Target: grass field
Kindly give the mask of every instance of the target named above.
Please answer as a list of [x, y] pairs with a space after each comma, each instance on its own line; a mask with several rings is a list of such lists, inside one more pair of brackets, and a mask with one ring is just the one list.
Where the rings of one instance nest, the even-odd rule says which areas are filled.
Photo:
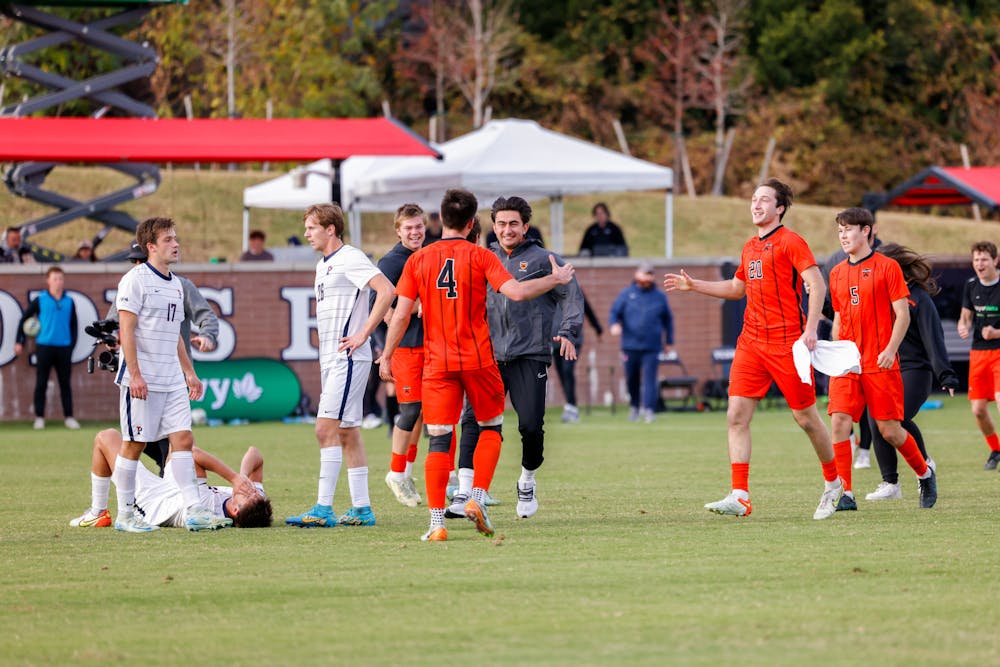
[[[585, 665], [988, 665], [1000, 661], [997, 560], [1000, 543], [1000, 474], [981, 470], [987, 452], [962, 396], [918, 417], [939, 469], [940, 501], [933, 510], [918, 510], [915, 480], [903, 470], [904, 501], [860, 502], [861, 511], [819, 522], [810, 519], [822, 488], [819, 466], [787, 409], [763, 410], [754, 419], [756, 450], [750, 479], [755, 511], [748, 519], [714, 516], [701, 508], [729, 491], [723, 413], [668, 413], [651, 426], [627, 423], [622, 413], [596, 412], [577, 425], [560, 425], [556, 411], [549, 414], [546, 463], [539, 476], [540, 512], [533, 520], [514, 521], [513, 490], [521, 453], [513, 417], [508, 412], [507, 441], [493, 491], [504, 503], [492, 511], [498, 538], [482, 539], [466, 521], [451, 525], [449, 543], [420, 543], [428, 515], [396, 504], [383, 482], [390, 450], [384, 430], [364, 432], [370, 456], [372, 500], [380, 522], [375, 528], [225, 530], [206, 534], [167, 529], [143, 536], [66, 526], [89, 502], [90, 439], [96, 423], [76, 432], [5, 424], [0, 449], [0, 555], [0, 665], [210, 664]], [[265, 480], [279, 520], [314, 502], [318, 456], [309, 425], [257, 424], [243, 427], [195, 428], [197, 442], [234, 463], [247, 444], [259, 445], [266, 459]], [[855, 486], [861, 498], [880, 481], [876, 469], [855, 472]], [[334, 506], [347, 507], [347, 484], [342, 474]]]

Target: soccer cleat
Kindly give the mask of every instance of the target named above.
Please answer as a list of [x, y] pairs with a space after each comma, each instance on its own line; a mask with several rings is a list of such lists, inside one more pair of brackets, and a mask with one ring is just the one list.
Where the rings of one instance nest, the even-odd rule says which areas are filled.
[[516, 507], [517, 516], [521, 518], [530, 518], [538, 511], [538, 503], [535, 492], [537, 487], [534, 482], [524, 485], [519, 482], [516, 484], [518, 500]]
[[856, 469], [867, 469], [871, 467], [870, 454], [870, 450], [858, 448], [856, 454], [853, 466]]
[[918, 479], [919, 489], [919, 506], [922, 508], [933, 508], [937, 499], [937, 484], [936, 473], [933, 468], [929, 468], [931, 475], [925, 479]]
[[652, 409], [647, 409], [640, 410], [643, 421], [648, 424], [655, 422], [656, 418], [654, 413]]
[[836, 511], [857, 511], [858, 507], [854, 497], [845, 493], [840, 498], [836, 506]]
[[288, 517], [284, 520], [287, 525], [308, 528], [316, 527], [327, 528], [331, 528], [338, 525], [338, 520], [332, 506], [317, 504], [310, 509], [297, 516]]
[[412, 508], [418, 505], [420, 500], [418, 495], [416, 495], [415, 489], [411, 490], [407, 488], [406, 481], [406, 477], [402, 482], [394, 480], [390, 471], [385, 478], [385, 482], [392, 491], [397, 500], [403, 505]]
[[459, 485], [457, 481], [453, 483], [449, 482], [446, 488], [446, 498], [451, 501], [459, 491]]
[[494, 528], [488, 517], [485, 507], [474, 500], [469, 500], [464, 507], [464, 512], [467, 519], [475, 523], [477, 531], [486, 537], [490, 537], [494, 535]]
[[842, 482], [839, 482], [835, 488], [831, 489], [825, 490], [822, 495], [818, 506], [814, 513], [813, 520], [821, 520], [826, 519], [832, 516], [836, 513], [838, 505], [843, 496], [844, 487]]
[[416, 504], [412, 506], [419, 505], [422, 501], [421, 497], [416, 487], [416, 483], [413, 477], [407, 475], [404, 480], [404, 484], [408, 493]]
[[152, 525], [148, 524], [138, 517], [133, 514], [128, 516], [119, 518], [114, 523], [115, 530], [133, 533], [143, 533], [158, 530], [159, 526]]
[[579, 410], [576, 406], [568, 404], [564, 406], [561, 419], [562, 423], [580, 423], [580, 418]]
[[639, 421], [640, 414], [639, 413], [639, 409], [635, 407], [631, 407], [629, 411], [628, 420], [630, 422], [635, 422]]
[[346, 526], [372, 526], [376, 525], [376, 518], [370, 506], [352, 507], [339, 517], [338, 521], [339, 525]]
[[704, 505], [705, 509], [718, 514], [740, 516], [749, 516], [752, 511], [752, 506], [749, 498], [743, 498], [734, 490], [722, 500], [710, 503]]
[[422, 541], [429, 542], [440, 542], [447, 541], [448, 536], [447, 529], [442, 526], [430, 528], [421, 538]]
[[44, 418], [40, 417], [35, 417], [33, 424], [33, 430], [41, 430], [45, 428], [45, 422]]
[[68, 417], [64, 420], [64, 424], [67, 429], [74, 430], [79, 430], [81, 427], [79, 423], [74, 417]]
[[453, 498], [453, 501], [451, 505], [445, 509], [445, 518], [465, 518], [465, 513], [464, 509], [465, 505], [469, 500], [469, 496], [457, 492]]
[[495, 498], [486, 492], [484, 496], [484, 505], [488, 507], [496, 506], [501, 504], [500, 500]]
[[215, 530], [225, 528], [232, 525], [232, 519], [217, 516], [213, 514], [206, 508], [199, 506], [187, 509], [185, 516], [185, 527], [190, 531]]
[[893, 484], [884, 481], [879, 483], [875, 491], [866, 495], [866, 500], [873, 501], [891, 499], [902, 499], [901, 486], [897, 483]]
[[112, 523], [111, 515], [107, 509], [101, 510], [98, 514], [93, 514], [89, 508], [82, 516], [72, 519], [69, 523], [70, 527], [93, 528], [99, 528], [110, 527]]
[[[998, 468], [998, 463], [1000, 463], [1000, 451], [991, 451], [989, 456], [986, 462], [983, 466], [984, 470], [994, 470]], [[43, 424], [44, 427], [44, 421]]]

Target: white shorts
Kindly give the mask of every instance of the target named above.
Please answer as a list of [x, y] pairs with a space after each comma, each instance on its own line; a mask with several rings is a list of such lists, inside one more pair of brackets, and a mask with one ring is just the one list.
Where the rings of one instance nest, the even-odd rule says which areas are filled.
[[173, 433], [191, 430], [191, 412], [187, 389], [179, 389], [169, 392], [158, 392], [150, 391], [146, 400], [135, 399], [131, 397], [127, 386], [120, 386], [120, 428], [124, 440], [138, 442], [155, 442]]
[[150, 471], [140, 462], [136, 469], [135, 492], [135, 503], [136, 511], [149, 525], [160, 525], [166, 527], [184, 527], [184, 505], [181, 492], [175, 483], [168, 462], [164, 479]]
[[335, 419], [341, 421], [340, 426], [345, 428], [359, 427], [363, 418], [363, 398], [372, 365], [372, 361], [356, 361], [350, 358], [337, 358], [330, 367], [321, 369], [321, 383], [322, 389], [316, 418]]

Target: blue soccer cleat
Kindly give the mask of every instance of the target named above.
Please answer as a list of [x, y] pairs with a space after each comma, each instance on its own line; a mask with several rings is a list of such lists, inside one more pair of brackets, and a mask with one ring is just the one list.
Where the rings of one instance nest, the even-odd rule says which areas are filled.
[[352, 507], [339, 517], [338, 521], [339, 525], [346, 526], [372, 526], [376, 525], [376, 518], [370, 506]]
[[292, 526], [308, 528], [314, 527], [329, 528], [335, 527], [338, 523], [337, 518], [332, 506], [316, 504], [310, 509], [299, 515], [285, 518], [285, 524]]

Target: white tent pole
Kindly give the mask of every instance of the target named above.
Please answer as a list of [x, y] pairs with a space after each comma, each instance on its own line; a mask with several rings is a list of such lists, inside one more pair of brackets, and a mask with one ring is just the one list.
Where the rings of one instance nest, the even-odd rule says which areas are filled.
[[355, 207], [355, 202], [352, 202], [349, 212], [349, 231], [351, 244], [355, 247], [361, 249], [362, 244], [361, 235], [361, 216], [359, 208]]
[[563, 204], [561, 196], [550, 196], [550, 249], [559, 254], [563, 253]]
[[666, 213], [665, 236], [665, 257], [672, 260], [674, 254], [673, 241], [673, 199], [672, 190], [667, 190], [665, 203]]
[[248, 241], [250, 221], [250, 214], [249, 207], [243, 207], [242, 226], [242, 249], [245, 253], [248, 249]]

